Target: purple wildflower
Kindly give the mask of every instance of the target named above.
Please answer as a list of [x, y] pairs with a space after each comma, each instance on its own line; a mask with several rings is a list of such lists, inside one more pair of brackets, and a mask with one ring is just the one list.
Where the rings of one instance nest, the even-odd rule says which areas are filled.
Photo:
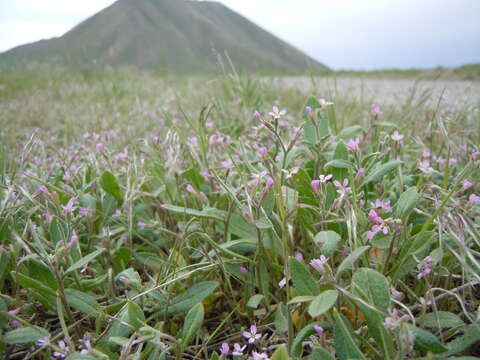
[[347, 149], [350, 151], [355, 152], [359, 152], [360, 150], [360, 146], [359, 148], [360, 143], [360, 139], [358, 138], [354, 139], [349, 139], [346, 144]]
[[320, 188], [320, 184], [321, 184], [320, 180], [313, 180], [311, 181], [311, 185], [312, 191], [316, 194], [318, 194]]
[[419, 170], [426, 174], [433, 172], [433, 168], [430, 165], [430, 161], [428, 160], [422, 160], [420, 161], [419, 162]]
[[465, 191], [474, 185], [473, 184], [473, 183], [467, 180], [463, 182], [462, 186], [462, 190]]
[[381, 110], [380, 106], [376, 105], [372, 105], [371, 108], [371, 112], [375, 115], [382, 115], [385, 113]]
[[423, 297], [419, 297], [419, 301], [422, 306], [424, 307], [428, 306], [432, 304], [432, 301], [430, 301], [426, 299]]
[[253, 350], [252, 355], [254, 360], [268, 360], [269, 358], [267, 354], [263, 353], [258, 353], [254, 351]]
[[222, 343], [221, 348], [220, 346], [220, 351], [222, 355], [227, 356], [229, 354], [230, 348], [229, 344], [227, 343]]
[[325, 257], [322, 253], [318, 259], [312, 259], [310, 263], [311, 266], [316, 270], [321, 273], [323, 272], [324, 265], [329, 261], [329, 258]]
[[36, 343], [37, 346], [42, 347], [48, 345], [50, 341], [49, 337], [47, 335], [47, 337], [37, 340]]
[[137, 225], [139, 228], [144, 228], [148, 227], [148, 224], [145, 223], [141, 221], [139, 221], [138, 220]]
[[365, 169], [363, 168], [359, 168], [356, 173], [355, 180], [358, 181], [365, 175]]
[[376, 211], [372, 209], [369, 213], [369, 217], [370, 221], [374, 223], [370, 231], [367, 232], [367, 237], [370, 241], [378, 232], [382, 232], [385, 235], [389, 233], [390, 229], [389, 230], [389, 225], [392, 221], [391, 217], [385, 220], [378, 215]]
[[267, 190], [273, 186], [274, 184], [275, 186], [275, 181], [271, 178], [269, 177], [266, 182], [265, 189], [266, 190]]
[[371, 202], [370, 204], [373, 209], [381, 209], [386, 213], [392, 212], [392, 209], [390, 205], [390, 201], [384, 201], [380, 199], [376, 198], [375, 202]]
[[262, 115], [257, 111], [256, 112], [255, 110], [254, 115], [258, 120], [263, 121], [264, 121], [264, 119]]
[[324, 330], [323, 327], [322, 327], [318, 325], [314, 325], [314, 329], [319, 336], [322, 336], [324, 334]]
[[473, 204], [474, 203], [480, 203], [480, 196], [479, 196], [475, 194], [471, 194], [469, 197], [469, 202]]
[[119, 162], [123, 162], [127, 160], [128, 156], [128, 148], [125, 147], [123, 151], [123, 152], [118, 153], [115, 157], [115, 159]]
[[333, 176], [332, 174], [325, 175], [321, 174], [320, 176], [319, 174], [319, 179], [321, 183], [325, 183], [330, 180]]
[[91, 213], [91, 209], [87, 208], [83, 208], [83, 207], [79, 209], [79, 214], [82, 216], [86, 216], [90, 214]]
[[349, 181], [348, 177], [343, 180], [343, 184], [338, 181], [336, 180], [332, 183], [338, 188], [336, 192], [343, 196], [347, 196], [350, 192], [351, 194], [351, 187], [348, 187]]
[[263, 157], [264, 157], [268, 154], [268, 150], [267, 147], [260, 147], [258, 150], [258, 154]]
[[431, 267], [431, 263], [433, 260], [431, 256], [426, 256], [422, 261], [422, 262], [417, 265], [417, 270], [418, 268], [419, 272], [417, 275], [417, 279], [419, 279], [419, 280], [429, 275], [432, 271]]
[[402, 297], [403, 295], [403, 293], [397, 290], [395, 287], [391, 286], [390, 285], [390, 289], [391, 295], [394, 297], [392, 298], [398, 299]]
[[254, 186], [258, 186], [263, 178], [269, 173], [267, 171], [263, 171], [257, 174], [255, 173], [252, 174], [253, 181], [252, 179], [251, 183]]
[[233, 162], [230, 160], [226, 160], [221, 163], [222, 167], [228, 170], [234, 169], [233, 168]]
[[75, 201], [74, 199], [70, 199], [66, 205], [61, 205], [62, 209], [63, 209], [63, 213], [64, 215], [72, 213], [74, 209]]
[[44, 215], [45, 220], [48, 222], [50, 222], [53, 218], [53, 217], [50, 212], [46, 212]]
[[278, 119], [283, 116], [286, 115], [287, 111], [285, 109], [279, 110], [280, 109], [276, 106], [273, 106], [272, 111], [268, 114], [275, 119]]
[[101, 143], [97, 143], [95, 147], [96, 147], [96, 151], [100, 153], [101, 153], [105, 151], [105, 145]]
[[65, 182], [69, 182], [71, 180], [71, 176], [69, 172], [67, 171], [66, 170], [64, 174], [63, 174], [62, 178]]
[[78, 237], [76, 233], [74, 231], [68, 243], [67, 244], [67, 249], [68, 249], [72, 248], [74, 244], [78, 242]]
[[261, 338], [261, 334], [259, 333], [257, 333], [257, 329], [256, 325], [251, 325], [250, 330], [250, 332], [246, 331], [243, 332], [243, 336], [247, 339], [249, 344], [253, 344], [253, 343]]
[[396, 129], [391, 136], [390, 136], [393, 141], [400, 142], [404, 137], [404, 135], [400, 134]]
[[243, 356], [243, 353], [246, 347], [246, 345], [242, 346], [240, 344], [236, 343], [233, 345], [233, 349], [232, 354], [234, 357]]
[[319, 99], [318, 100], [318, 101], [321, 105], [322, 107], [331, 106], [329, 105], [334, 105], [334, 103], [326, 100], [322, 98], [321, 98]]
[[55, 351], [54, 351], [52, 355], [56, 358], [63, 359], [66, 357], [65, 351], [66, 349], [66, 345], [65, 341], [61, 340], [57, 343], [57, 344], [60, 349], [63, 352]]

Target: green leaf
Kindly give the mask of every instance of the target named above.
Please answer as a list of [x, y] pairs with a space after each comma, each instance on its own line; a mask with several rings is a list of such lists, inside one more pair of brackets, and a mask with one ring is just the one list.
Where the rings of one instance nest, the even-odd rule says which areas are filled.
[[322, 326], [324, 329], [331, 328], [331, 324], [323, 322], [315, 322], [306, 326], [299, 331], [292, 344], [291, 353], [294, 358], [298, 358], [302, 356], [303, 350], [303, 341], [309, 336], [316, 333], [314, 326], [317, 325]]
[[394, 170], [402, 164], [402, 161], [398, 160], [393, 160], [378, 166], [371, 171], [364, 179], [361, 185], [362, 186], [369, 184], [369, 183], [377, 181], [384, 177], [385, 175]]
[[272, 228], [272, 224], [270, 220], [268, 218], [264, 217], [261, 218], [255, 222], [256, 227], [259, 229], [268, 229]]
[[226, 220], [227, 213], [225, 211], [212, 208], [206, 208], [200, 211], [199, 210], [167, 204], [160, 206], [166, 210], [179, 214], [188, 215], [200, 218], [211, 219], [217, 220], [222, 222]]
[[334, 231], [323, 231], [316, 234], [314, 238], [314, 242], [318, 245], [320, 245], [321, 252], [326, 255], [331, 255], [337, 250], [339, 242], [341, 241], [341, 236]]
[[121, 272], [116, 275], [115, 278], [116, 281], [120, 281], [123, 280], [128, 286], [133, 287], [139, 287], [141, 284], [141, 278], [137, 271], [136, 271], [132, 268], [127, 268]]
[[262, 300], [263, 300], [264, 296], [265, 295], [257, 294], [250, 297], [250, 298], [246, 305], [248, 307], [256, 309], [259, 305]]
[[344, 316], [339, 313], [335, 308], [333, 313], [336, 323], [334, 329], [334, 340], [337, 357], [341, 360], [358, 359], [366, 360], [365, 356], [361, 352], [354, 338], [354, 334], [351, 326]]
[[315, 299], [317, 297], [313, 296], [297, 296], [290, 300], [288, 304], [295, 304], [305, 302], [309, 302]]
[[410, 329], [415, 337], [415, 348], [425, 351], [430, 351], [434, 353], [442, 353], [448, 350], [433, 334], [427, 331], [417, 327], [413, 325], [409, 325]]
[[256, 237], [256, 233], [255, 228], [244, 219], [239, 213], [236, 212], [231, 215], [229, 223], [229, 230], [231, 233], [239, 238], [251, 238]]
[[158, 271], [161, 269], [164, 262], [157, 254], [150, 252], [135, 252], [134, 255], [135, 259], [141, 264]]
[[0, 328], [3, 328], [7, 320], [7, 319], [6, 315], [4, 315], [8, 310], [8, 306], [4, 299], [0, 297]]
[[139, 305], [129, 300], [126, 305], [122, 309], [116, 317], [117, 321], [114, 322], [109, 332], [109, 338], [128, 337], [133, 331], [137, 330], [142, 327], [145, 323], [145, 317], [143, 312]]
[[18, 344], [35, 342], [41, 339], [45, 338], [49, 336], [49, 332], [43, 328], [37, 327], [23, 327], [7, 332], [3, 337], [3, 341], [8, 344]]
[[97, 199], [93, 196], [89, 194], [83, 194], [80, 199], [80, 203], [81, 207], [86, 208], [93, 210], [96, 210], [97, 204]]
[[332, 168], [344, 169], [348, 169], [353, 168], [353, 165], [347, 160], [339, 159], [335, 159], [326, 163], [324, 166], [325, 169]]
[[28, 263], [28, 274], [31, 278], [35, 279], [53, 290], [58, 290], [58, 284], [57, 280], [49, 268], [43, 264], [32, 259]]
[[370, 334], [374, 338], [384, 354], [388, 354], [387, 358], [393, 358], [395, 354], [395, 350], [391, 333], [387, 330], [383, 324], [384, 318], [382, 311], [386, 312], [390, 305], [390, 292], [388, 280], [381, 273], [369, 268], [360, 268], [354, 274], [352, 278], [352, 290], [353, 294], [363, 300], [370, 305], [372, 305], [379, 309], [380, 311], [373, 310], [360, 303], [358, 305], [365, 317]]
[[289, 258], [289, 265], [292, 281], [294, 286], [297, 290], [299, 295], [316, 296], [319, 292], [319, 287], [308, 270], [303, 263], [299, 262], [294, 258]]
[[365, 252], [371, 247], [369, 246], [361, 246], [347, 256], [342, 262], [337, 269], [336, 276], [337, 279], [344, 270], [351, 269], [355, 261]]
[[354, 274], [352, 280], [353, 293], [364, 300], [368, 303], [377, 307], [385, 311], [389, 308], [390, 302], [390, 293], [388, 280], [381, 274], [375, 270], [368, 268], [359, 268]]
[[309, 117], [308, 113], [305, 110], [307, 106], [311, 107], [313, 111], [312, 115], [316, 114], [316, 110], [321, 108], [321, 106], [317, 99], [311, 96], [307, 101], [302, 111], [302, 117], [305, 122], [304, 129], [303, 133], [305, 138], [309, 143], [313, 144], [317, 143], [320, 139], [318, 140], [315, 126], [313, 122]]
[[129, 301], [127, 305], [128, 315], [128, 321], [130, 325], [135, 329], [133, 330], [137, 330], [143, 326], [144, 326], [146, 321], [145, 316], [143, 311], [138, 304], [132, 301]]
[[[336, 161], [336, 165], [344, 162], [344, 161], [348, 162], [349, 156], [349, 152], [344, 142], [340, 141], [337, 145], [333, 157], [333, 161]], [[335, 179], [339, 180], [341, 183], [346, 177], [347, 179], [348, 173], [347, 168], [332, 166], [331, 172]]]
[[464, 321], [457, 315], [453, 313], [444, 311], [437, 311], [426, 314], [417, 321], [426, 327], [433, 328], [455, 328], [460, 327], [465, 325]]
[[457, 354], [466, 350], [480, 340], [480, 321], [478, 321], [470, 326], [465, 327], [464, 334], [456, 338], [448, 343], [448, 352], [444, 355], [452, 355]]
[[111, 172], [106, 171], [102, 174], [101, 179], [101, 186], [106, 193], [114, 197], [118, 202], [120, 205], [122, 202], [122, 196], [120, 187], [116, 178]]
[[170, 314], [174, 314], [188, 311], [200, 302], [201, 302], [208, 296], [213, 293], [213, 292], [218, 285], [218, 282], [211, 281], [207, 281], [196, 284], [191, 287], [184, 293], [174, 298], [168, 306], [167, 313]]
[[96, 317], [100, 307], [99, 306], [95, 298], [91, 295], [77, 290], [71, 289], [66, 289], [65, 294], [67, 301], [68, 305], [77, 310], [87, 315], [92, 317]]
[[27, 288], [38, 290], [38, 291], [48, 295], [55, 296], [56, 296], [56, 294], [54, 290], [49, 287], [44, 285], [44, 284], [39, 281], [28, 276], [24, 275], [20, 273], [16, 273], [12, 272], [12, 275], [15, 277], [19, 284]]
[[342, 129], [340, 132], [337, 136], [338, 138], [346, 140], [347, 139], [355, 138], [359, 133], [363, 131], [363, 129], [362, 127], [358, 125], [355, 125]]
[[339, 294], [337, 290], [328, 290], [323, 292], [314, 299], [310, 304], [308, 310], [310, 316], [315, 317], [321, 315], [329, 310], [335, 303], [337, 299]]
[[287, 349], [285, 344], [283, 344], [274, 352], [271, 358], [271, 360], [290, 360]]
[[404, 192], [400, 197], [395, 207], [394, 214], [395, 218], [406, 219], [415, 208], [417, 204], [421, 197], [421, 195], [417, 192], [416, 187], [411, 187]]
[[277, 334], [278, 333], [284, 333], [289, 330], [288, 329], [288, 309], [283, 303], [279, 303], [275, 313], [275, 321], [274, 321]]
[[293, 211], [297, 208], [298, 200], [298, 193], [296, 190], [286, 186], [282, 186], [282, 195], [284, 203], [285, 206], [289, 213]]
[[202, 303], [199, 303], [189, 310], [186, 316], [182, 332], [182, 346], [184, 347], [190, 344], [197, 334], [203, 322], [204, 318], [204, 309]]
[[326, 350], [320, 347], [315, 347], [312, 353], [312, 360], [335, 360], [335, 358]]
[[66, 274], [67, 274], [78, 269], [85, 267], [88, 263], [101, 254], [106, 250], [102, 248], [101, 248], [83, 257], [79, 260], [73, 264], [66, 270]]

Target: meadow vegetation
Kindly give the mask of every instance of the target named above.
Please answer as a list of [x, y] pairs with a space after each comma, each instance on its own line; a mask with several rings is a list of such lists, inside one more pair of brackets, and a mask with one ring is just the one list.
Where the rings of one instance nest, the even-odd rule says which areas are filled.
[[4, 73], [0, 81], [0, 351], [6, 359], [294, 359], [471, 359], [480, 358], [480, 116], [477, 103], [460, 107], [425, 93], [394, 104], [379, 104], [370, 99], [360, 102], [332, 89], [312, 87], [311, 93], [276, 86], [273, 81], [231, 73], [206, 78], [158, 77], [148, 73], [110, 71], [99, 74], [84, 72]]

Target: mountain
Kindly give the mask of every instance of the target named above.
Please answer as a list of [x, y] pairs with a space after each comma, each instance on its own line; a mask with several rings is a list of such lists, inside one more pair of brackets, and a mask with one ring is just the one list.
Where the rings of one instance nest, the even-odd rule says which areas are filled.
[[212, 1], [172, 0], [119, 0], [78, 25], [61, 37], [37, 42], [17, 47], [0, 55], [0, 61], [15, 66], [20, 66], [32, 62], [54, 64], [79, 68], [108, 65], [115, 66], [123, 65], [182, 72], [205, 72], [218, 70], [218, 54], [228, 54], [236, 68], [251, 71], [299, 71], [308, 69], [321, 70], [326, 67], [280, 39], [220, 3]]

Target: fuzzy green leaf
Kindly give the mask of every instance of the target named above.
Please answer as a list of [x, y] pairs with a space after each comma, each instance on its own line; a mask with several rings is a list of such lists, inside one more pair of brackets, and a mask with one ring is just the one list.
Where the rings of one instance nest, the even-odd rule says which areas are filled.
[[23, 327], [8, 332], [4, 335], [2, 340], [7, 344], [18, 344], [35, 342], [41, 339], [48, 337], [49, 335], [48, 331], [42, 328], [36, 327]]
[[319, 292], [319, 287], [318, 285], [308, 270], [305, 265], [293, 258], [290, 258], [289, 261], [290, 272], [294, 287], [298, 290], [298, 295], [305, 296], [316, 296]]
[[321, 315], [329, 310], [335, 303], [337, 299], [339, 294], [337, 290], [328, 290], [323, 292], [314, 299], [310, 304], [308, 310], [310, 316], [315, 317]]
[[410, 329], [415, 337], [415, 347], [420, 350], [426, 351], [430, 351], [434, 353], [442, 353], [448, 350], [433, 334], [427, 331], [417, 327], [413, 325], [410, 325]]
[[184, 347], [190, 344], [197, 334], [203, 322], [204, 318], [204, 309], [202, 303], [198, 303], [187, 313], [182, 331], [182, 346]]

